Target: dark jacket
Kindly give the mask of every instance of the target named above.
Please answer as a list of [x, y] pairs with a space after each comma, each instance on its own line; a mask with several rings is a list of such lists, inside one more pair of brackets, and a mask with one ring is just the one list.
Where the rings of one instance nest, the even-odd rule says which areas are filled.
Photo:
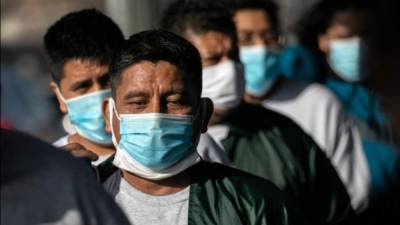
[[[288, 207], [283, 194], [275, 185], [268, 181], [258, 177], [239, 170], [215, 163], [210, 163], [202, 161], [190, 168], [191, 184], [190, 188], [188, 225], [278, 225], [301, 224], [299, 220], [292, 218], [293, 215]], [[111, 195], [115, 197], [119, 190], [121, 172], [116, 172], [104, 184], [105, 188]]]
[[294, 205], [298, 215], [303, 217], [309, 224], [353, 224], [354, 213], [351, 207], [349, 197], [344, 186], [330, 162], [311, 138], [307, 135], [293, 122], [287, 118], [264, 108], [243, 103], [225, 122], [229, 127], [228, 137], [222, 141], [225, 150], [235, 167], [250, 173], [270, 180], [285, 192], [290, 201]]

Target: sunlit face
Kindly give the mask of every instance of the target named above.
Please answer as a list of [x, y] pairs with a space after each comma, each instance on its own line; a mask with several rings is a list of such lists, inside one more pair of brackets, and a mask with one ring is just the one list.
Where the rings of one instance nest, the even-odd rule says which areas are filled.
[[264, 45], [268, 46], [271, 45], [277, 45], [277, 39], [270, 20], [268, 16], [264, 10], [258, 9], [245, 9], [236, 11], [234, 18], [235, 25], [237, 30], [238, 41], [239, 47], [243, 46]]
[[[67, 61], [64, 66], [64, 75], [59, 84], [59, 89], [62, 95], [65, 99], [69, 99], [101, 90], [110, 88], [110, 85], [107, 65], [99, 64], [98, 61], [78, 59], [73, 59]], [[66, 106], [61, 97], [54, 89], [58, 86], [52, 81], [51, 85], [58, 99], [60, 110], [64, 113], [68, 112]]]
[[330, 41], [337, 39], [342, 39], [356, 37], [364, 37], [366, 32], [367, 26], [367, 16], [365, 12], [361, 11], [349, 10], [344, 11], [337, 13], [331, 26], [329, 26], [325, 33], [318, 36], [318, 45], [321, 51], [327, 55], [329, 52]]
[[[200, 54], [202, 62], [203, 69], [209, 67], [225, 62], [229, 60], [233, 60], [229, 55], [233, 48], [232, 44], [232, 40], [230, 36], [221, 32], [214, 31], [210, 31], [202, 34], [196, 34], [192, 32], [187, 32], [186, 38], [196, 47]], [[221, 119], [218, 118], [225, 115], [234, 110], [234, 109], [215, 108], [212, 115], [211, 122], [213, 124]]]
[[[144, 61], [130, 66], [122, 72], [120, 84], [116, 88], [114, 98], [116, 110], [119, 114], [163, 113], [168, 114], [193, 115], [197, 109], [198, 102], [194, 88], [190, 88], [190, 83], [180, 72], [177, 67], [170, 63], [165, 61], [160, 61], [156, 63]], [[113, 115], [113, 130], [118, 141], [120, 137], [119, 130], [119, 125], [120, 121]], [[107, 110], [106, 117], [111, 113]], [[108, 120], [105, 121], [108, 125]]]
[[231, 38], [227, 35], [223, 33], [214, 31], [210, 31], [202, 34], [189, 33], [186, 38], [196, 47], [200, 54], [202, 60], [202, 64], [203, 68], [215, 65], [219, 63], [222, 63], [230, 59], [229, 54], [232, 48], [232, 42]]

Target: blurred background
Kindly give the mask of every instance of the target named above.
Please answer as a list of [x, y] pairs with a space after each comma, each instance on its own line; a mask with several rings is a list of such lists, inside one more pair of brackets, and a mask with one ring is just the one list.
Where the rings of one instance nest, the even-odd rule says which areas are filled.
[[[11, 126], [48, 141], [53, 141], [64, 133], [61, 123], [61, 115], [57, 107], [56, 100], [49, 88], [50, 76], [47, 69], [42, 46], [42, 38], [48, 27], [59, 18], [69, 12], [84, 8], [96, 8], [113, 18], [123, 31], [126, 37], [136, 32], [157, 27], [163, 9], [169, 4], [172, 0], [1, 0], [1, 120], [2, 126]], [[393, 73], [393, 70], [385, 72], [385, 64], [388, 60], [393, 63], [389, 66], [396, 67], [399, 63], [395, 59], [398, 55], [397, 48], [393, 48], [393, 44], [399, 46], [397, 36], [391, 33], [399, 23], [400, 19], [394, 20], [400, 7], [395, 7], [389, 0], [377, 1], [376, 13], [381, 20], [378, 39], [379, 51], [383, 57], [379, 57], [384, 64], [378, 63], [378, 69], [385, 73]], [[284, 43], [289, 44], [297, 41], [293, 31], [295, 23], [306, 10], [319, 0], [275, 0], [280, 9], [280, 22]], [[376, 83], [379, 89], [384, 89], [388, 84], [399, 85], [394, 82], [385, 82], [386, 78], [378, 77]], [[398, 92], [388, 94], [398, 98]], [[394, 106], [393, 102], [388, 104], [390, 108]], [[400, 104], [395, 104], [398, 109]]]

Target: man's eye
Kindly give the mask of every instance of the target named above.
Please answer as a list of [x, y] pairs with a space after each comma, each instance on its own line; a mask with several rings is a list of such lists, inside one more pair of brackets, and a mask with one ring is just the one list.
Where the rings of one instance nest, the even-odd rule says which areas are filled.
[[184, 103], [180, 100], [171, 100], [173, 101], [168, 101], [168, 107], [176, 107], [184, 105], [182, 104]]
[[267, 32], [263, 34], [263, 39], [267, 41], [275, 40], [277, 37], [277, 35], [273, 32]]
[[137, 101], [133, 101], [132, 104], [142, 106], [142, 105], [146, 105], [148, 103], [146, 101], [142, 100], [135, 100]]
[[104, 76], [99, 79], [99, 82], [102, 88], [105, 88], [110, 86], [110, 81], [109, 76], [108, 74]]
[[222, 55], [216, 55], [209, 57], [205, 59], [203, 60], [205, 61], [203, 61], [205, 65], [210, 66], [214, 65], [219, 63], [222, 57]]
[[252, 37], [251, 33], [243, 33], [239, 35], [239, 41], [243, 43], [248, 43], [252, 41]]
[[82, 91], [90, 87], [90, 82], [85, 82], [81, 83], [77, 85], [73, 88], [73, 91]]

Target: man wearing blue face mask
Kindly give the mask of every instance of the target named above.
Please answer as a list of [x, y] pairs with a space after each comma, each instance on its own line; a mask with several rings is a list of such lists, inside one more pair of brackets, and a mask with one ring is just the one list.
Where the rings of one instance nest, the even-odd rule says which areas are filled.
[[165, 31], [146, 31], [131, 36], [129, 40], [125, 41], [110, 66], [112, 98], [105, 102], [104, 112], [107, 130], [112, 132], [116, 152], [114, 163], [120, 170], [106, 181], [105, 186], [125, 212], [132, 224], [150, 224], [154, 225], [175, 224], [179, 225], [192, 224], [214, 224], [225, 225], [245, 224], [249, 225], [264, 224], [301, 224], [301, 221], [293, 221], [291, 212], [287, 207], [282, 194], [276, 187], [266, 180], [220, 164], [205, 163], [195, 150], [201, 133], [205, 132], [213, 109], [210, 99], [201, 97], [202, 84], [201, 63], [200, 57], [195, 47], [181, 37]]
[[[208, 1], [185, 1], [181, 0], [171, 4], [164, 13], [162, 20], [162, 28], [172, 31], [184, 37], [197, 47], [200, 53], [203, 63], [203, 96], [211, 98], [214, 103], [214, 112], [209, 125], [208, 131], [223, 147], [235, 167], [262, 177], [270, 179], [288, 195], [290, 201], [296, 205], [296, 211], [310, 224], [344, 224], [351, 219], [352, 211], [347, 194], [334, 169], [315, 143], [295, 124], [285, 117], [259, 106], [243, 103], [243, 96], [245, 91], [243, 67], [240, 63], [236, 39], [235, 25], [232, 20], [232, 16], [222, 5]], [[304, 182], [304, 178], [312, 180]], [[319, 194], [313, 191], [319, 189]], [[267, 62], [272, 63], [273, 59]], [[264, 89], [266, 85], [261, 85]]]
[[391, 187], [399, 173], [400, 157], [395, 148], [396, 143], [390, 121], [382, 112], [380, 108], [380, 102], [375, 93], [368, 88], [369, 77], [368, 64], [374, 64], [366, 57], [369, 32], [374, 25], [374, 21], [369, 18], [369, 9], [368, 1], [356, 0], [324, 0], [314, 5], [310, 11], [304, 17], [300, 24], [299, 36], [302, 43], [312, 50], [315, 56], [319, 57], [320, 63], [319, 72], [323, 83], [335, 93], [343, 105], [345, 111], [354, 119], [361, 134], [363, 148], [366, 155], [371, 176], [370, 199], [373, 206], [374, 200], [379, 200]]
[[[115, 152], [110, 133], [105, 131], [102, 110], [103, 100], [111, 96], [108, 71], [108, 62], [113, 52], [124, 39], [119, 28], [110, 18], [95, 10], [83, 10], [65, 15], [50, 28], [45, 36], [45, 48], [49, 57], [50, 67], [53, 78], [51, 86], [59, 102], [60, 110], [68, 115], [66, 127], [70, 134], [58, 140], [54, 145], [58, 147], [64, 147], [77, 157], [89, 157], [94, 165], [98, 165], [108, 159], [112, 160], [111, 155]], [[200, 153], [204, 160], [229, 164], [229, 161], [209, 135], [201, 135], [202, 144]], [[107, 162], [101, 167], [108, 168]]]
[[[99, 164], [115, 152], [112, 144], [111, 135], [105, 131], [102, 110], [102, 103], [104, 99], [111, 96], [109, 84], [108, 63], [112, 52], [124, 38], [119, 28], [111, 19], [99, 12], [93, 9], [89, 9], [71, 13], [64, 16], [49, 28], [44, 38], [44, 44], [49, 60], [50, 71], [53, 78], [51, 83], [51, 87], [58, 100], [61, 112], [67, 113], [70, 122], [73, 127], [73, 132], [53, 144], [58, 147], [64, 147], [77, 156], [89, 156], [92, 160], [96, 160], [93, 164]], [[95, 154], [87, 154], [79, 150], [84, 148]]]
[[365, 209], [368, 202], [368, 196], [370, 176], [359, 133], [352, 121], [346, 117], [341, 105], [335, 95], [326, 88], [319, 84], [311, 84], [299, 81], [286, 79], [282, 74], [281, 66], [292, 63], [286, 54], [280, 57], [277, 34], [278, 30], [277, 7], [272, 1], [258, 0], [236, 0], [233, 6], [235, 24], [237, 29], [238, 43], [240, 47], [240, 58], [245, 67], [246, 89], [245, 100], [253, 104], [258, 104], [287, 116], [299, 124], [316, 142], [326, 154], [334, 166], [347, 189], [352, 201], [352, 206], [358, 211]]

